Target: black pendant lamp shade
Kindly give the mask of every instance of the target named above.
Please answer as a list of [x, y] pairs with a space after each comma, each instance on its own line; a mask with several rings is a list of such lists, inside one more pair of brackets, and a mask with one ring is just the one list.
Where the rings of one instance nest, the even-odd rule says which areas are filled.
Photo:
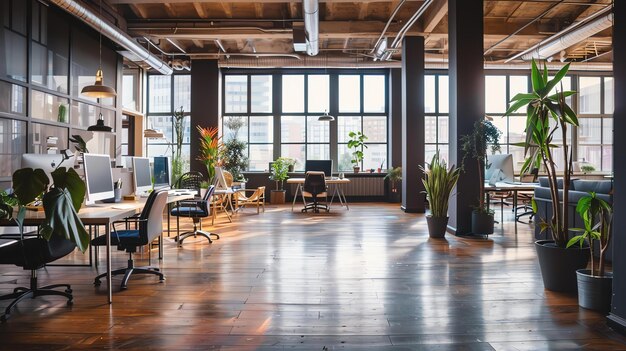
[[318, 121], [329, 122], [336, 120], [335, 119], [333, 116], [329, 115], [327, 111], [325, 111], [324, 115], [320, 116], [318, 119]]
[[111, 132], [112, 128], [104, 124], [104, 121], [102, 113], [100, 113], [99, 118], [97, 121], [96, 125], [89, 126], [87, 130], [89, 131], [100, 132]]

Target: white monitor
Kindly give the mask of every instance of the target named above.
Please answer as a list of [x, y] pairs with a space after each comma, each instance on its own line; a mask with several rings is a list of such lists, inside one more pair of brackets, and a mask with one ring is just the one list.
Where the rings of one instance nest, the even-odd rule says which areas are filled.
[[154, 187], [155, 189], [160, 188], [169, 188], [171, 183], [171, 175], [170, 168], [171, 164], [168, 156], [155, 156], [153, 159], [153, 165]]
[[490, 183], [501, 182], [514, 182], [514, 172], [513, 159], [512, 154], [497, 154], [493, 155], [488, 155], [485, 166], [486, 167], [485, 174], [485, 180]]
[[51, 173], [60, 165], [67, 168], [73, 168], [75, 157], [73, 156], [63, 162], [64, 158], [62, 154], [23, 154], [21, 158], [21, 168], [41, 169], [45, 172], [49, 179], [52, 184], [52, 180]]
[[226, 181], [224, 175], [222, 167], [215, 167], [215, 179], [214, 184], [215, 186], [215, 190], [228, 190], [228, 186]]
[[84, 154], [84, 161], [85, 177], [87, 188], [87, 203], [92, 204], [96, 201], [114, 198], [114, 189], [110, 157], [109, 155], [91, 154]]
[[132, 160], [133, 168], [133, 172], [134, 190], [136, 195], [139, 195], [147, 193], [152, 189], [152, 182], [151, 175], [150, 162], [149, 158], [137, 157], [133, 157]]

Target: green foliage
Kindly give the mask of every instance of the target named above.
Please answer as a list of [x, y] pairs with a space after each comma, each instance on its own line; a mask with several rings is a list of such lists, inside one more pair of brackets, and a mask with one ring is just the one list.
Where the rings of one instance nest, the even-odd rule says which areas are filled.
[[269, 178], [276, 182], [276, 190], [282, 190], [284, 181], [289, 178], [288, 174], [289, 164], [287, 163], [285, 158], [279, 158], [272, 163], [271, 173]]
[[[580, 233], [569, 240], [567, 244], [567, 248], [578, 244], [582, 248], [585, 242], [588, 241], [591, 252], [591, 271], [592, 275], [604, 276], [604, 256], [609, 244], [611, 237], [611, 229], [613, 212], [611, 205], [597, 196], [596, 193], [591, 192], [589, 195], [583, 197], [577, 202], [576, 211], [583, 220], [584, 228], [572, 228], [571, 231]], [[600, 246], [600, 261], [599, 268], [596, 272], [595, 266], [594, 251], [594, 242], [598, 242]]]
[[184, 168], [185, 164], [182, 158], [182, 147], [184, 139], [184, 124], [185, 114], [182, 106], [177, 110], [175, 111], [173, 117], [172, 115], [172, 120], [174, 128], [175, 140], [175, 147], [172, 148], [172, 179], [176, 180], [180, 178], [185, 170]]
[[357, 132], [351, 131], [348, 135], [350, 138], [347, 145], [349, 149], [353, 149], [351, 162], [354, 167], [360, 167], [361, 162], [364, 157], [363, 149], [369, 147], [364, 143], [368, 138], [361, 132]]
[[69, 139], [69, 141], [75, 144], [74, 146], [76, 151], [82, 153], [89, 153], [85, 140], [79, 135], [72, 135]]
[[67, 122], [66, 118], [67, 112], [67, 106], [64, 104], [60, 104], [58, 107], [58, 114], [57, 118], [58, 122], [66, 123]]
[[40, 235], [49, 240], [52, 235], [61, 236], [74, 242], [83, 253], [89, 245], [89, 235], [86, 231], [84, 226], [77, 213], [80, 208], [85, 195], [86, 187], [83, 181], [73, 168], [58, 167], [52, 173], [53, 183], [49, 188], [49, 179], [43, 170], [39, 169], [26, 168], [18, 170], [13, 174], [13, 187], [19, 208], [17, 217], [15, 219], [22, 233], [25, 210], [25, 206], [40, 198], [42, 199], [44, 210], [46, 216], [44, 224], [40, 228]]
[[459, 178], [461, 170], [453, 165], [449, 168], [444, 160], [440, 160], [438, 151], [433, 157], [427, 170], [422, 166], [419, 167], [424, 174], [424, 179], [422, 179], [429, 204], [430, 209], [433, 217], [447, 217], [449, 199], [450, 195], [456, 184]]
[[387, 172], [387, 175], [384, 177], [392, 182], [394, 186], [398, 183], [402, 181], [402, 167], [395, 167]]
[[210, 185], [211, 184], [207, 181], [202, 181], [199, 186], [200, 186], [201, 189], [208, 189]]
[[239, 131], [246, 124], [246, 120], [241, 117], [227, 117], [224, 121], [224, 127], [230, 132], [225, 137], [223, 157], [223, 167], [232, 174], [235, 181], [245, 181], [245, 179], [242, 172], [246, 170], [248, 166], [248, 159], [245, 153], [247, 147], [247, 143], [237, 138]]
[[596, 168], [594, 166], [590, 165], [584, 165], [580, 167], [582, 171], [586, 173], [588, 172], [592, 172], [596, 171]]
[[[569, 69], [569, 64], [565, 65], [550, 81], [546, 65], [541, 72], [533, 59], [532, 64], [531, 76], [533, 92], [529, 93], [518, 94], [512, 99], [510, 108], [506, 111], [505, 116], [509, 116], [525, 106], [527, 115], [525, 132], [526, 138], [522, 145], [524, 149], [526, 159], [522, 167], [522, 174], [526, 173], [538, 164], [543, 163], [548, 175], [551, 192], [552, 218], [547, 221], [542, 219], [551, 230], [552, 237], [558, 246], [565, 247], [568, 241], [568, 194], [572, 164], [572, 151], [567, 142], [568, 126], [578, 126], [578, 118], [571, 108], [566, 102], [566, 98], [576, 93], [572, 91], [563, 91], [562, 84], [560, 91], [554, 94], [550, 94], [566, 75]], [[566, 160], [561, 170], [557, 172], [554, 154], [557, 147], [561, 150], [563, 159]], [[557, 188], [558, 176], [563, 178], [563, 198], [560, 202], [558, 187]], [[553, 144], [554, 136], [557, 131], [561, 133], [561, 145]], [[556, 122], [551, 125], [551, 121]]]

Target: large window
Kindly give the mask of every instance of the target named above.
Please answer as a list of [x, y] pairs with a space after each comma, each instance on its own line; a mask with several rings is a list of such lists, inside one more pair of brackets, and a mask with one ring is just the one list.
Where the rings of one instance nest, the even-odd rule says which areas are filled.
[[176, 143], [175, 137], [173, 116], [175, 111], [179, 111], [182, 107], [184, 114], [184, 134], [182, 152], [182, 156], [184, 164], [183, 171], [185, 172], [189, 169], [190, 155], [190, 134], [191, 128], [190, 113], [190, 94], [191, 82], [190, 75], [173, 75], [169, 76], [155, 75], [148, 75], [148, 86], [147, 127], [159, 130], [164, 133], [164, 138], [160, 139], [147, 139], [147, 156], [151, 157], [163, 155], [171, 156]]
[[439, 74], [425, 75], [425, 161], [429, 162], [438, 149], [441, 157], [445, 160], [449, 160], [449, 81], [447, 75]]
[[578, 147], [577, 152], [577, 159], [580, 165], [592, 166], [595, 170], [612, 171], [612, 160], [613, 154], [612, 150], [613, 122], [612, 116], [613, 112], [613, 77], [587, 76], [580, 76], [578, 81], [579, 91], [578, 98], [579, 122], [579, 126], [577, 130]]

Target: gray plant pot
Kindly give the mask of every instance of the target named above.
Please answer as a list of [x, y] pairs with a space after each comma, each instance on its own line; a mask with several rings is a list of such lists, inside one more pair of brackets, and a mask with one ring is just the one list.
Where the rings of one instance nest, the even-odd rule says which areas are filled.
[[474, 210], [472, 213], [472, 221], [471, 228], [473, 234], [482, 235], [486, 235], [493, 234], [494, 230], [494, 218], [493, 214], [481, 212]]
[[429, 235], [432, 238], [444, 238], [446, 233], [449, 217], [435, 217], [428, 215], [426, 217]]
[[578, 296], [579, 306], [588, 309], [600, 312], [606, 313], [610, 312], [612, 296], [612, 283], [613, 277], [612, 273], [608, 273], [604, 276], [594, 276], [590, 275], [590, 270], [584, 269], [580, 269], [576, 271], [577, 279]]
[[545, 289], [552, 291], [569, 293], [573, 294], [577, 294], [577, 279], [576, 272], [577, 270], [586, 268], [590, 255], [588, 246], [581, 248], [577, 246], [576, 247], [564, 248], [558, 247], [553, 241], [545, 240], [540, 240], [535, 242], [536, 249]]

